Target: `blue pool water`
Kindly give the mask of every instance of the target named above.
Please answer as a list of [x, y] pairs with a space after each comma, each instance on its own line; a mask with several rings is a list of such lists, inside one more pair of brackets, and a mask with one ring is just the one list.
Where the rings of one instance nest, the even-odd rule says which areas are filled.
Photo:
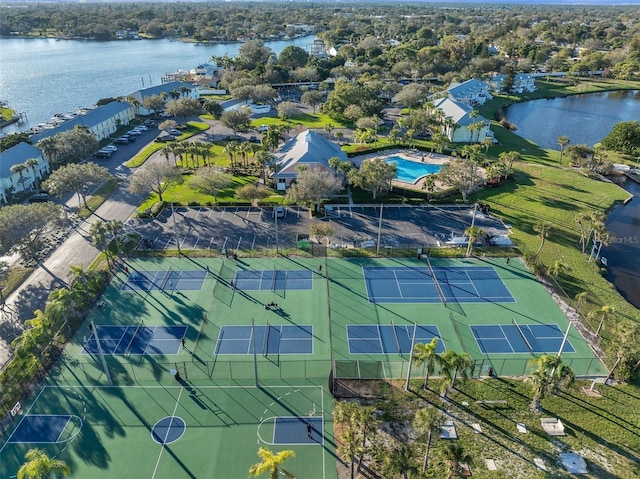
[[402, 182], [414, 184], [422, 177], [432, 174], [436, 174], [440, 171], [441, 165], [411, 161], [398, 156], [390, 156], [385, 160], [388, 164], [391, 163], [396, 164], [397, 167], [396, 180]]

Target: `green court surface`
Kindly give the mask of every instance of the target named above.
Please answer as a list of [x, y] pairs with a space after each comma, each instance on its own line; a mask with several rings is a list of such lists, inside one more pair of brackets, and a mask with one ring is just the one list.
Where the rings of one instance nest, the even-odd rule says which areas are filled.
[[[420, 326], [436, 329], [445, 348], [468, 352], [475, 361], [474, 376], [486, 374], [490, 367], [498, 375], [524, 375], [534, 354], [527, 351], [507, 354], [483, 352], [470, 327], [528, 325], [554, 325], [564, 333], [569, 322], [547, 292], [520, 260], [434, 259], [429, 272], [425, 260], [411, 259], [240, 258], [236, 260], [182, 257], [128, 260], [129, 273], [149, 279], [151, 272], [169, 272], [160, 287], [126, 288], [132, 278], [120, 272], [102, 297], [103, 304], [93, 310], [50, 373], [42, 393], [23, 405], [24, 412], [0, 442], [0, 477], [12, 477], [29, 447], [42, 447], [70, 462], [74, 477], [92, 478], [111, 477], [248, 477], [248, 468], [259, 461], [256, 450], [262, 445], [272, 450], [293, 449], [298, 456], [284, 466], [301, 477], [302, 471], [320, 471], [312, 477], [336, 479], [330, 386], [333, 378], [403, 378], [407, 374], [410, 346], [407, 337]], [[6, 442], [22, 418], [36, 414], [73, 415], [55, 442]], [[561, 356], [578, 376], [607, 374], [581, 335], [571, 328], [567, 339], [573, 350]], [[447, 296], [447, 284], [442, 283], [439, 293], [430, 275], [445, 271], [480, 278], [462, 286], [490, 296]], [[165, 446], [152, 441], [151, 430], [158, 420], [174, 416], [180, 417], [186, 426], [185, 434]], [[324, 421], [313, 425], [322, 430], [317, 444], [282, 444], [288, 433], [304, 435], [304, 424], [286, 418], [322, 417]], [[369, 347], [370, 339], [354, 338], [354, 325], [364, 331], [381, 331], [378, 344], [386, 343], [384, 352], [354, 348], [354, 344]], [[276, 417], [293, 432], [275, 434]], [[396, 280], [372, 278], [391, 267]], [[170, 336], [186, 327], [185, 342]], [[182, 282], [182, 278], [200, 276], [205, 280]], [[425, 372], [415, 367], [411, 375], [419, 378]], [[97, 344], [104, 344], [103, 355], [95, 354]]]
[[[72, 477], [97, 478], [131, 477], [160, 478], [247, 477], [250, 466], [259, 461], [256, 451], [261, 445], [275, 452], [285, 449], [292, 449], [297, 455], [282, 465], [290, 471], [317, 471], [316, 478], [335, 478], [335, 459], [329, 452], [329, 445], [333, 442], [331, 412], [325, 413], [323, 405], [332, 399], [318, 386], [257, 388], [251, 387], [178, 385], [161, 386], [45, 388], [25, 413], [29, 415], [40, 414], [45, 422], [48, 415], [70, 415], [73, 419], [68, 422], [57, 443], [39, 444], [9, 442], [3, 445], [0, 455], [2, 477], [10, 477], [9, 471], [16, 471], [23, 460], [25, 452], [32, 447], [44, 447], [48, 453], [64, 459], [73, 469]], [[162, 444], [156, 442], [151, 433], [155, 424], [167, 417], [181, 418], [187, 426]], [[275, 417], [282, 418], [301, 418], [297, 430], [281, 436], [278, 444], [273, 444]], [[317, 424], [324, 417], [323, 432], [314, 431], [313, 438], [302, 445], [297, 437], [306, 438], [305, 420], [315, 420]]]

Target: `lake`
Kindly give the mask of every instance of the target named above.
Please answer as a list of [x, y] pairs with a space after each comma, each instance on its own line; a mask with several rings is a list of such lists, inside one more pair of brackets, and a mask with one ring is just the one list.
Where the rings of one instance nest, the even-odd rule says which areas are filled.
[[513, 104], [505, 109], [506, 119], [517, 126], [515, 133], [532, 141], [543, 148], [559, 150], [557, 139], [561, 136], [566, 136], [571, 140], [571, 144], [585, 144], [592, 146], [607, 136], [615, 124], [623, 121], [640, 120], [640, 90], [629, 90], [568, 96], [563, 98], [543, 99]]
[[[119, 96], [126, 96], [140, 89], [160, 84], [163, 76], [167, 73], [179, 70], [188, 70], [202, 63], [207, 63], [212, 56], [237, 56], [241, 43], [230, 43], [205, 45], [162, 40], [116, 41], [103, 42], [45, 39], [0, 39], [0, 100], [7, 101], [10, 107], [28, 117], [28, 124], [15, 125], [2, 129], [7, 134], [22, 130], [48, 120], [55, 114], [93, 105], [100, 99]], [[313, 41], [313, 35], [288, 41], [265, 42], [277, 55], [287, 46], [292, 45], [307, 49]]]

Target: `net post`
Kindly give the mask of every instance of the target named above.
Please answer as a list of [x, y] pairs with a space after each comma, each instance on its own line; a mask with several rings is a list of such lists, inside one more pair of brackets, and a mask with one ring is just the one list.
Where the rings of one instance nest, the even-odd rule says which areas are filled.
[[258, 371], [257, 360], [257, 356], [255, 338], [255, 322], [253, 317], [251, 321], [252, 333], [253, 354], [254, 364], [254, 369], [255, 387], [259, 387]]
[[518, 331], [525, 343], [529, 349], [531, 355], [534, 355], [533, 349], [531, 345], [525, 336], [523, 332], [518, 324], [515, 319], [513, 317], [512, 322], [516, 327]]
[[410, 356], [409, 363], [405, 385], [404, 390], [405, 388], [405, 392], [410, 390], [410, 380], [412, 368], [413, 358], [413, 353], [415, 344], [415, 340], [417, 332], [417, 323], [414, 323], [414, 329], [412, 338]]

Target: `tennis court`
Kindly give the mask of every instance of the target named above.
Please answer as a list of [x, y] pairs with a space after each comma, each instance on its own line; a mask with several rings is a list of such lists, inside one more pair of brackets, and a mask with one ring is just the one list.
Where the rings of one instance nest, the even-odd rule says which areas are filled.
[[148, 270], [133, 270], [120, 288], [125, 291], [179, 290], [190, 291], [201, 290], [207, 275], [207, 271], [197, 270], [193, 271], [185, 270], [170, 270], [166, 271]]
[[[480, 325], [470, 326], [481, 352], [494, 354], [517, 353], [558, 353], [563, 342], [564, 334], [556, 324], [519, 324], [515, 323], [510, 325]], [[566, 353], [572, 353], [576, 351], [568, 340], [564, 345], [562, 350]]]
[[462, 266], [433, 267], [376, 267], [366, 266], [362, 268], [370, 302], [381, 303], [428, 303], [449, 302], [467, 303], [488, 302], [502, 303], [515, 301], [509, 290], [493, 267], [478, 267], [470, 268]]
[[267, 447], [276, 452], [282, 449], [293, 449], [297, 456], [287, 461], [286, 468], [299, 475], [314, 469], [314, 478], [335, 479], [335, 458], [330, 452], [330, 443], [333, 439], [331, 412], [323, 407], [331, 400], [322, 386], [251, 387], [203, 385], [173, 382], [173, 384], [125, 387], [81, 386], [45, 387], [25, 410], [9, 439], [0, 448], [0, 469], [3, 477], [9, 478], [17, 472], [27, 450], [36, 447], [45, 449], [49, 455], [61, 458], [71, 465], [74, 477], [92, 478], [137, 477], [160, 479], [220, 477], [247, 477], [251, 465], [260, 462], [257, 452], [258, 447]]
[[411, 353], [413, 343], [428, 343], [435, 337], [440, 339], [437, 345], [437, 353], [443, 352], [445, 348], [437, 326], [433, 325], [423, 325], [412, 327], [408, 325], [397, 326], [393, 325], [347, 325], [347, 334], [350, 354], [358, 354], [381, 353], [388, 354]]
[[275, 354], [313, 354], [313, 327], [309, 325], [286, 325], [238, 326], [226, 325], [221, 327], [216, 347], [216, 354], [245, 355], [256, 353], [264, 355]]
[[182, 338], [187, 335], [188, 326], [180, 326], [148, 325], [142, 324], [129, 326], [103, 325], [97, 326], [95, 330], [87, 340], [80, 354], [103, 355], [142, 355], [146, 354], [159, 355], [169, 354], [174, 355], [178, 353]]
[[238, 289], [244, 291], [261, 291], [276, 290], [280, 291], [295, 290], [311, 290], [313, 286], [313, 272], [309, 270], [241, 270], [236, 273], [234, 281], [234, 286]]

